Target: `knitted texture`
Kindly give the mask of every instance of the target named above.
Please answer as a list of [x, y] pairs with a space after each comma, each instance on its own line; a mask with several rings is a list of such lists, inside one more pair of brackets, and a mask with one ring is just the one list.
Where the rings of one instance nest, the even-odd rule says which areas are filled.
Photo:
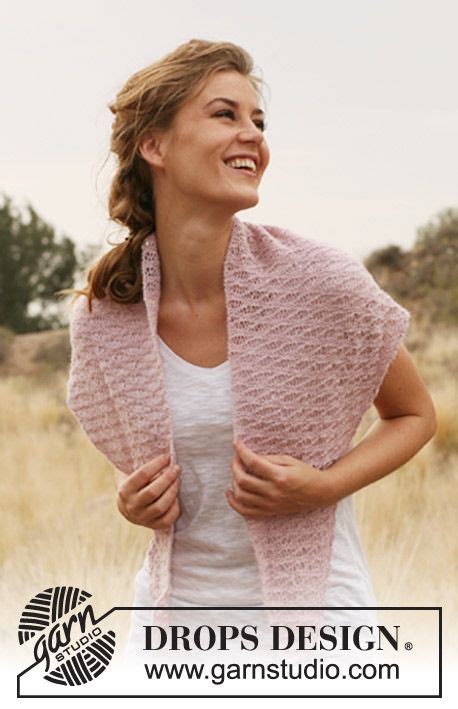
[[[348, 452], [362, 416], [375, 399], [388, 368], [407, 329], [410, 314], [379, 287], [361, 263], [343, 251], [275, 226], [251, 224], [235, 218], [225, 257], [224, 273], [234, 435], [259, 454], [289, 454], [323, 471]], [[88, 313], [86, 298], [80, 298], [71, 313], [72, 360], [67, 402], [91, 441], [123, 472], [130, 473], [161, 452], [170, 452], [172, 462], [177, 462], [157, 334], [157, 323], [161, 280], [160, 263], [154, 232], [144, 241], [142, 254], [143, 302], [124, 306], [106, 299], [93, 302], [93, 314]], [[334, 531], [335, 509], [334, 505], [290, 515], [245, 520], [258, 563], [265, 606], [322, 606], [326, 595]], [[152, 596], [157, 607], [168, 605], [173, 529], [154, 532], [148, 553]], [[304, 614], [294, 613], [287, 620], [304, 619]]]

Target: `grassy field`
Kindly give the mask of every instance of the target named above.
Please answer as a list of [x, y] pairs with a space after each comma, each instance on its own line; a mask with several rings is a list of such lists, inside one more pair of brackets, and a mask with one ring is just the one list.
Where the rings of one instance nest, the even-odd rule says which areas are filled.
[[[114, 477], [110, 466], [85, 437], [65, 405], [66, 367], [50, 366], [42, 357], [34, 368], [24, 366], [25, 375], [6, 368], [0, 379], [0, 444], [2, 452], [2, 534], [0, 538], [1, 583], [2, 592], [1, 617], [2, 640], [15, 643], [16, 620], [29, 597], [42, 588], [55, 585], [74, 585], [90, 590], [102, 611], [114, 605], [131, 605], [133, 596], [133, 577], [143, 558], [150, 536], [150, 531], [127, 523], [117, 511]], [[445, 627], [449, 629], [449, 645], [458, 610], [458, 426], [456, 411], [457, 395], [458, 330], [412, 324], [406, 343], [435, 401], [438, 418], [438, 433], [407, 465], [355, 495], [358, 522], [380, 605], [442, 605], [445, 609]], [[359, 440], [377, 415], [372, 407], [361, 423], [355, 441]], [[127, 630], [128, 616], [126, 612], [123, 629]]]

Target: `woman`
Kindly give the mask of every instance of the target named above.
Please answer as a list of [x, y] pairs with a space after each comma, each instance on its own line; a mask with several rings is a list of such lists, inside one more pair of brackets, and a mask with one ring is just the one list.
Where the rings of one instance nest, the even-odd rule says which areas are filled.
[[[432, 436], [435, 429], [435, 407], [402, 342], [410, 315], [377, 285], [362, 265], [346, 253], [278, 227], [241, 222], [234, 214], [257, 204], [259, 183], [270, 161], [259, 89], [248, 53], [233, 44], [192, 40], [130, 78], [110, 107], [115, 116], [111, 147], [120, 162], [110, 190], [109, 216], [129, 229], [129, 238], [100, 259], [89, 274], [86, 298], [79, 298], [71, 319], [72, 365], [67, 402], [93, 442], [118, 469], [118, 509], [130, 522], [155, 530], [145, 563], [137, 577], [134, 605], [176, 608], [190, 606], [376, 606], [375, 600], [354, 517], [351, 494], [390, 473], [411, 458]], [[363, 413], [374, 402], [380, 418], [355, 448], [350, 444]], [[131, 644], [143, 642], [137, 632], [152, 614], [134, 616]], [[306, 618], [295, 610], [281, 619]], [[156, 623], [168, 616], [156, 610]], [[200, 618], [208, 622], [209, 613], [202, 610]]]

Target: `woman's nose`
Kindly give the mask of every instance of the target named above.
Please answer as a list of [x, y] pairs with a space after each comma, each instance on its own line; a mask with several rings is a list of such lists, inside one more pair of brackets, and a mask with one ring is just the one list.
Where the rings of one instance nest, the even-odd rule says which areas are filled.
[[262, 142], [264, 139], [263, 133], [255, 126], [245, 126], [240, 130], [239, 135], [240, 140], [244, 142], [254, 142], [258, 144]]

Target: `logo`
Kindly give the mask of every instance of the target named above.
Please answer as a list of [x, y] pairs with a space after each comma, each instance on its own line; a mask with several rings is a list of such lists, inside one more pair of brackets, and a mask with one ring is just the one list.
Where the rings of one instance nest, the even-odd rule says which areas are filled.
[[18, 631], [20, 645], [33, 641], [33, 651], [36, 664], [44, 663], [44, 678], [56, 684], [69, 686], [82, 685], [98, 677], [108, 666], [113, 656], [115, 647], [115, 633], [111, 630], [103, 630], [95, 617], [93, 609], [88, 601], [92, 594], [79, 588], [62, 586], [63, 587], [48, 588], [35, 595], [26, 605], [20, 619]]

